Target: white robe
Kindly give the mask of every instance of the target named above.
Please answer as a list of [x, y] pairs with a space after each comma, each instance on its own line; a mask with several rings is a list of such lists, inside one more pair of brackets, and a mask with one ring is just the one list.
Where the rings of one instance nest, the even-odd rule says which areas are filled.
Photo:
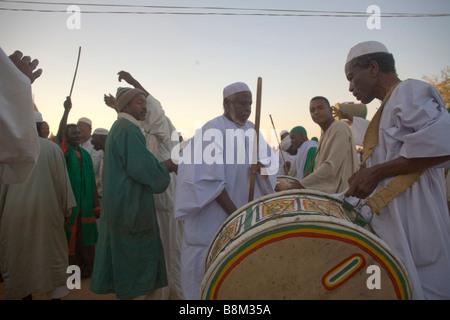
[[38, 136], [34, 116], [34, 107], [32, 99], [31, 86], [30, 80], [13, 64], [8, 56], [0, 48], [0, 159], [0, 181], [6, 184], [19, 183], [24, 182], [31, 173], [39, 155], [39, 147]]
[[[413, 285], [413, 299], [450, 299], [450, 221], [447, 206], [444, 170], [450, 163], [447, 162], [427, 170], [420, 179], [381, 210], [380, 215], [374, 215], [371, 224], [374, 231], [396, 254], [406, 267]], [[450, 155], [450, 116], [445, 109], [445, 104], [437, 91], [430, 85], [422, 81], [414, 80], [406, 80], [399, 84], [385, 105], [381, 119], [379, 130], [379, 142], [367, 163], [369, 167], [401, 157], [410, 158], [433, 157]], [[387, 184], [393, 178], [382, 180], [375, 191]], [[366, 218], [370, 220], [370, 214], [366, 214]]]
[[[183, 227], [182, 221], [175, 221], [174, 216], [174, 210], [175, 192], [177, 177], [175, 173], [170, 173], [171, 180], [167, 189], [162, 193], [153, 195], [160, 229], [160, 235], [163, 245], [167, 272], [168, 286], [162, 289], [162, 294], [161, 299], [165, 299], [180, 300], [184, 298], [181, 287], [180, 272], [181, 246]], [[171, 158], [172, 150], [179, 144], [177, 131], [165, 113], [159, 101], [150, 95], [147, 98], [147, 111], [146, 119], [141, 122], [141, 126], [144, 131], [148, 148], [160, 162]], [[174, 140], [170, 139], [174, 134]]]
[[288, 168], [292, 168], [294, 166], [295, 158], [297, 156], [289, 154], [288, 152], [280, 149], [279, 152], [279, 166], [278, 175], [285, 175], [289, 174], [285, 172], [285, 168], [284, 164], [288, 162], [290, 162], [290, 167]]
[[64, 218], [70, 216], [70, 209], [76, 205], [68, 174], [64, 156], [60, 148], [53, 142], [43, 138], [39, 138], [41, 152], [35, 167], [28, 179], [21, 184], [0, 185], [0, 268], [5, 280], [7, 299], [20, 299], [32, 293], [49, 292], [61, 286], [66, 286], [68, 261], [68, 246], [64, 228]]
[[[254, 124], [248, 121], [242, 128], [222, 115], [205, 124], [202, 129], [197, 131], [194, 137], [184, 149], [178, 171], [178, 179], [175, 204], [175, 218], [184, 220], [184, 229], [181, 264], [182, 268], [182, 287], [186, 299], [197, 299], [200, 287], [204, 274], [205, 261], [208, 248], [218, 229], [227, 218], [227, 214], [215, 199], [225, 189], [233, 202], [238, 209], [248, 203], [249, 196], [250, 176], [251, 178], [249, 155], [253, 146], [248, 139], [235, 139], [232, 146], [232, 139], [227, 138], [227, 134], [243, 129], [239, 132], [254, 132]], [[273, 188], [276, 182], [276, 174], [278, 170], [278, 157], [268, 153], [266, 158], [260, 153], [259, 161], [269, 167], [272, 162], [276, 163], [275, 168], [271, 168], [272, 174], [268, 180], [263, 180], [258, 174], [256, 178], [254, 199], [273, 192]], [[272, 151], [260, 134], [260, 151], [265, 150]], [[216, 134], [214, 139], [208, 134]], [[211, 161], [211, 155], [216, 161]], [[218, 137], [219, 132], [222, 136]]]
[[103, 150], [96, 150], [93, 145], [91, 141], [92, 141], [92, 138], [91, 138], [85, 142], [80, 144], [80, 146], [86, 150], [91, 156], [93, 162], [93, 166], [95, 178], [96, 183], [99, 179], [100, 179], [101, 175], [103, 155]]
[[351, 125], [351, 129], [353, 137], [355, 144], [359, 146], [363, 146], [364, 136], [368, 126], [370, 122], [370, 120], [354, 116]]

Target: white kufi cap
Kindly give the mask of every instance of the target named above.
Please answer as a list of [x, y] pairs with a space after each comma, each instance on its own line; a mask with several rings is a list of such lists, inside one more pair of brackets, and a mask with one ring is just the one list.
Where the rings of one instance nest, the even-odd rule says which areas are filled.
[[242, 82], [238, 82], [231, 84], [224, 88], [223, 93], [223, 97], [224, 99], [236, 93], [241, 92], [248, 91], [246, 92], [251, 92], [251, 91], [247, 85], [248, 84], [246, 84]]
[[389, 53], [389, 52], [385, 45], [379, 42], [375, 41], [365, 41], [367, 42], [362, 42], [358, 44], [351, 48], [348, 54], [346, 62], [347, 63], [354, 59], [355, 58], [364, 55], [374, 53], [384, 52], [385, 53]]
[[280, 144], [281, 149], [285, 151], [286, 151], [290, 148], [291, 144], [291, 140], [289, 135], [288, 135], [283, 139], [282, 140]]
[[43, 118], [41, 113], [37, 111], [34, 111], [34, 116], [35, 122], [43, 122]]
[[108, 135], [108, 130], [103, 128], [98, 128], [94, 130], [93, 134], [102, 135]]

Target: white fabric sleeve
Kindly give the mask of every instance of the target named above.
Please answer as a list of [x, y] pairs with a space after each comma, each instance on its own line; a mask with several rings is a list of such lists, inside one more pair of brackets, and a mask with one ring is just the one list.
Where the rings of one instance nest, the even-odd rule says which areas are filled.
[[34, 109], [33, 105], [30, 80], [12, 63], [7, 55], [0, 48], [0, 159], [1, 169], [0, 174], [0, 181], [5, 184], [20, 183], [26, 180], [33, 169], [38, 157], [40, 148], [38, 138], [37, 130], [34, 118]]

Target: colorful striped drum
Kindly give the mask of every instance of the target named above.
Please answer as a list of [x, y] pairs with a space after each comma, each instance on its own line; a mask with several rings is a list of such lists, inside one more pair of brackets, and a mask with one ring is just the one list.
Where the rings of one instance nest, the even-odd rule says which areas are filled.
[[407, 273], [402, 263], [380, 238], [376, 237], [367, 227], [360, 226], [363, 220], [358, 212], [353, 209], [344, 207], [342, 201], [324, 193], [310, 190], [287, 190], [263, 197], [244, 206], [231, 215], [220, 228], [209, 248], [206, 261], [205, 272], [199, 295], [199, 299], [226, 299], [235, 300], [258, 299], [317, 299], [411, 299], [411, 284]]

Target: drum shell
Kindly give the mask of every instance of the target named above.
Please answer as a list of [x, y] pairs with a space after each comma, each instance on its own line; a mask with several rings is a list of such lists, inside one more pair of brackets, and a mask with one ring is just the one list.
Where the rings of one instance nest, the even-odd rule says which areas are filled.
[[[383, 241], [374, 235], [368, 227], [364, 228], [354, 223], [359, 213], [353, 210], [349, 212], [343, 208], [340, 200], [319, 192], [308, 190], [292, 190], [281, 192], [258, 199], [238, 210], [222, 225], [208, 251], [205, 268], [206, 272], [201, 287], [199, 299], [394, 299], [409, 299], [411, 295], [411, 285], [404, 266]], [[368, 268], [374, 265], [379, 268], [382, 281], [382, 289], [369, 289], [367, 283], [370, 277], [367, 273]], [[343, 280], [331, 281], [333, 272], [345, 267], [346, 263], [354, 265]], [[268, 214], [263, 210], [278, 203], [279, 208]], [[305, 207], [309, 200], [310, 205], [316, 201], [316, 208]], [[288, 201], [294, 201], [290, 207]]]

